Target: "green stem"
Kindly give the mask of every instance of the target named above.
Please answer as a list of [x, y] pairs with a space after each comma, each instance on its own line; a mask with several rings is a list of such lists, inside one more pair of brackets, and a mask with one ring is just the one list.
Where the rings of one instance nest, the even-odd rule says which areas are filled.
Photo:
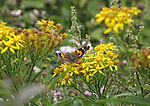
[[37, 73], [31, 81], [32, 82], [44, 71], [42, 70], [38, 73]]
[[[99, 95], [99, 98], [101, 97], [101, 92], [100, 91], [101, 88], [100, 88], [101, 87], [101, 83], [102, 83], [104, 78], [102, 79], [102, 81], [98, 80], [98, 85], [97, 85], [97, 88], [98, 88], [98, 95]], [[101, 82], [101, 83], [100, 83]]]
[[93, 85], [86, 82], [88, 81], [82, 80], [85, 82], [89, 89], [95, 93], [97, 93], [96, 90], [95, 90], [90, 86]]
[[86, 95], [79, 89], [75, 86], [73, 85], [74, 88], [87, 98], [92, 102], [95, 104], [97, 104], [95, 101]]
[[110, 7], [110, 0], [106, 0], [106, 7]]
[[102, 93], [104, 93], [105, 92], [108, 81], [108, 77], [104, 85], [104, 89]]
[[[120, 84], [122, 83], [117, 80], [114, 81], [119, 83], [118, 84], [122, 86], [123, 88], [127, 90], [133, 94], [133, 92], [122, 84]], [[134, 92], [135, 92], [135, 91], [134, 90]]]
[[13, 84], [13, 85], [17, 92], [18, 92], [18, 89], [10, 73], [8, 71], [8, 74]]
[[31, 67], [28, 79], [28, 84], [30, 82], [31, 76], [33, 72], [33, 69], [36, 63], [35, 61], [34, 61]]
[[[18, 89], [12, 77], [11, 74], [12, 73], [12, 65], [11, 65], [11, 59], [10, 58], [11, 57], [10, 54], [8, 54], [8, 58], [6, 62], [5, 58], [4, 57], [6, 57], [5, 55], [2, 56], [3, 62], [6, 63], [6, 70], [4, 71], [8, 77], [10, 77], [11, 80], [13, 85], [16, 91], [18, 92]], [[3, 57], [3, 56], [5, 56]]]
[[136, 70], [136, 77], [140, 87], [142, 95], [144, 92], [144, 90], [140, 81], [138, 72]]

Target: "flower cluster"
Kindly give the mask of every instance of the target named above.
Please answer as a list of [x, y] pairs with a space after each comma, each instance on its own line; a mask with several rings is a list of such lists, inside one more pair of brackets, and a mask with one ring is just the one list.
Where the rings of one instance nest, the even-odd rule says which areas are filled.
[[113, 43], [109, 43], [107, 44], [102, 44], [98, 45], [93, 49], [95, 50], [87, 51], [87, 52], [82, 59], [82, 62], [77, 64], [78, 63], [73, 64], [67, 63], [62, 64], [58, 67], [54, 69], [54, 72], [53, 77], [59, 74], [62, 74], [66, 72], [66, 74], [58, 81], [58, 85], [62, 85], [66, 84], [70, 85], [73, 79], [72, 78], [73, 75], [79, 75], [84, 76], [84, 77], [87, 82], [91, 82], [90, 81], [96, 73], [101, 73], [99, 74], [105, 75], [108, 71], [105, 70], [115, 71], [113, 70], [118, 70], [116, 65], [118, 61], [117, 60], [118, 55], [116, 54], [117, 48]]
[[15, 53], [15, 50], [20, 50], [20, 48], [25, 47], [23, 46], [25, 42], [23, 41], [21, 35], [16, 33], [16, 29], [12, 27], [6, 26], [6, 23], [4, 22], [0, 22], [0, 48], [1, 54], [5, 53], [5, 52], [10, 50], [12, 53]]
[[145, 67], [149, 68], [150, 66], [150, 49], [148, 48], [143, 48], [141, 51], [139, 56], [132, 56], [131, 59], [135, 67]]
[[63, 39], [66, 38], [67, 34], [65, 33], [60, 33], [62, 28], [61, 24], [58, 24], [55, 26], [53, 21], [40, 20], [35, 24], [40, 25], [39, 28], [28, 29], [24, 29], [11, 27], [6, 26], [6, 23], [2, 22], [0, 22], [0, 46], [1, 54], [9, 50], [13, 53], [15, 53], [15, 50], [20, 50], [20, 48], [25, 48], [25, 50], [33, 49], [35, 48], [37, 50], [43, 50], [45, 49], [50, 50], [60, 44], [61, 44]]
[[98, 23], [104, 22], [107, 28], [104, 32], [104, 34], [107, 34], [111, 32], [112, 31], [118, 34], [119, 32], [119, 30], [124, 30], [125, 23], [126, 24], [131, 24], [131, 22], [135, 21], [132, 19], [134, 15], [139, 15], [137, 14], [141, 12], [141, 11], [134, 7], [130, 8], [126, 7], [119, 8], [115, 6], [114, 6], [110, 8], [105, 7], [103, 8], [102, 9], [98, 14], [97, 13], [95, 17], [97, 18], [96, 21]]
[[36, 24], [41, 26], [38, 27], [40, 28], [26, 29], [25, 29], [21, 32], [23, 32], [23, 37], [26, 42], [28, 42], [28, 44], [24, 47], [29, 48], [36, 48], [38, 50], [42, 50], [46, 48], [46, 49], [50, 50], [56, 46], [60, 44], [61, 44], [63, 39], [66, 38], [67, 34], [65, 33], [61, 34], [63, 33], [59, 33], [61, 32], [61, 28], [62, 28], [61, 24], [58, 24], [55, 26], [53, 21], [47, 20], [49, 21], [43, 20], [39, 21], [38, 20]]

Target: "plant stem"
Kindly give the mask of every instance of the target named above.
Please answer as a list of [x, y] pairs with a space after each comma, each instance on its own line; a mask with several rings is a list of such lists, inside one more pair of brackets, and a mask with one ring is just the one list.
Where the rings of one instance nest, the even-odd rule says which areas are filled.
[[[5, 55], [2, 56], [2, 59], [3, 59], [4, 63], [6, 63], [6, 66], [7, 66], [5, 71], [4, 71], [8, 77], [10, 77], [11, 80], [13, 85], [15, 89], [18, 92], [18, 89], [12, 77], [11, 74], [13, 70], [12, 70], [11, 59], [10, 58], [11, 57], [10, 54], [8, 54], [8, 58], [6, 62], [5, 58], [4, 59]], [[4, 56], [4, 57], [3, 56]]]
[[31, 76], [33, 72], [33, 69], [35, 65], [35, 63], [34, 61], [31, 67], [28, 79], [28, 84], [30, 82]]
[[83, 95], [86, 97], [95, 104], [95, 101], [86, 95], [79, 89], [75, 86], [73, 84], [73, 87]]
[[135, 70], [136, 74], [136, 77], [138, 82], [140, 86], [141, 92], [143, 95], [144, 91], [144, 90], [140, 81], [138, 72], [136, 71]]
[[106, 0], [106, 7], [110, 7], [110, 0]]

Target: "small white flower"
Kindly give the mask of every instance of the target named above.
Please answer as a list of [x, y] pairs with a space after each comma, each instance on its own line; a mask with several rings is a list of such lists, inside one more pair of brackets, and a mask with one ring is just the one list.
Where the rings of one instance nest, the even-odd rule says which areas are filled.
[[102, 94], [104, 90], [104, 85], [100, 90], [101, 95]]
[[26, 56], [24, 59], [24, 61], [28, 60]]
[[33, 69], [35, 73], [38, 73], [42, 70], [36, 66], [33, 68]]

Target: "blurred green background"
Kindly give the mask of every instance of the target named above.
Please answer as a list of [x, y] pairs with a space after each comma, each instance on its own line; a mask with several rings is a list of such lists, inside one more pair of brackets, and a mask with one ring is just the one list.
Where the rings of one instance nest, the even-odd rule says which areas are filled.
[[[107, 6], [107, 7], [111, 6], [112, 3], [121, 4], [124, 6], [132, 7], [136, 7], [142, 11], [136, 18], [135, 22], [134, 23], [135, 27], [140, 26], [140, 25], [144, 26], [144, 30], [142, 34], [141, 35], [140, 44], [144, 46], [149, 46], [150, 48], [150, 42], [149, 44], [150, 38], [150, 7], [150, 0], [0, 0], [0, 21], [2, 21], [7, 22], [9, 26], [19, 27], [26, 28], [33, 28], [37, 20], [45, 19], [49, 19], [54, 21], [56, 23], [61, 23], [63, 28], [63, 31], [67, 33], [71, 26], [71, 6], [75, 6], [76, 8], [77, 16], [77, 20], [80, 25], [81, 25], [82, 37], [84, 39], [86, 34], [88, 34], [91, 38], [91, 42], [93, 46], [97, 45], [97, 44], [110, 41], [106, 38], [112, 37], [109, 35], [105, 35], [104, 36], [103, 31], [105, 27], [103, 24], [98, 25], [95, 21], [95, 16], [101, 9], [103, 7]], [[42, 60], [47, 62], [48, 63], [41, 62], [43, 63], [38, 63], [36, 66], [42, 69], [42, 67], [47, 67], [47, 69], [43, 71], [50, 73], [47, 77], [46, 77], [48, 82], [51, 77], [51, 73], [50, 69], [52, 69], [58, 65], [57, 59], [55, 59], [57, 57], [53, 57], [54, 61], [48, 60]], [[70, 39], [68, 36], [67, 38], [64, 42], [63, 45], [71, 45], [68, 40]], [[123, 73], [128, 72], [129, 67], [125, 67], [126, 69], [120, 69], [121, 73]], [[9, 93], [6, 88], [3, 88], [5, 93], [9, 96]], [[124, 60], [123, 55], [122, 57], [121, 56], [123, 62]], [[126, 50], [125, 48], [125, 53], [127, 54]], [[0, 82], [0, 85], [2, 85], [2, 82]], [[128, 71], [122, 71], [123, 70], [127, 70]]]
[[[148, 0], [0, 0], [0, 21], [4, 21], [8, 23], [8, 25], [14, 26], [17, 27], [29, 28], [34, 26], [36, 21], [42, 19], [48, 19], [52, 20], [56, 23], [61, 23], [63, 27], [63, 29], [66, 33], [68, 31], [71, 25], [71, 6], [76, 6], [77, 16], [79, 24], [82, 26], [82, 38], [85, 38], [85, 34], [86, 34], [90, 35], [92, 44], [94, 45], [99, 42], [99, 40], [103, 41], [105, 35], [102, 34], [103, 28], [104, 30], [104, 25], [100, 25], [96, 24], [95, 19], [95, 14], [99, 12], [101, 8], [105, 6], [109, 7], [113, 3], [119, 4], [120, 3], [124, 6], [132, 7], [132, 6], [136, 7], [141, 10], [142, 10], [142, 13], [138, 15], [137, 20], [134, 25], [144, 25], [145, 29], [144, 27], [143, 40], [140, 42], [143, 44], [149, 46], [150, 36], [149, 38], [150, 29], [149, 31], [150, 25], [150, 10], [149, 12], [150, 6], [150, 1]], [[66, 42], [64, 45], [68, 45]]]

